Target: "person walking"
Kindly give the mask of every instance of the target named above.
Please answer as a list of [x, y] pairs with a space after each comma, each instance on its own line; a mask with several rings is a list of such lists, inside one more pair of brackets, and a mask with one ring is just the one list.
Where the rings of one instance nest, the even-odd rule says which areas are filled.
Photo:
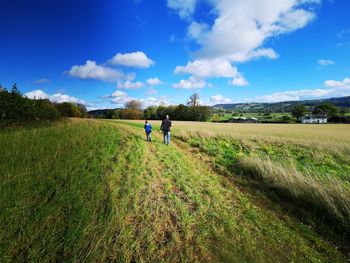
[[151, 141], [152, 125], [146, 120], [145, 119], [145, 123], [144, 127], [146, 134], [146, 138], [147, 142], [151, 142]]
[[164, 140], [164, 144], [165, 144], [169, 145], [170, 143], [170, 136], [171, 124], [171, 120], [170, 122], [169, 117], [167, 114], [166, 117], [162, 122], [161, 125], [160, 130], [163, 131]]

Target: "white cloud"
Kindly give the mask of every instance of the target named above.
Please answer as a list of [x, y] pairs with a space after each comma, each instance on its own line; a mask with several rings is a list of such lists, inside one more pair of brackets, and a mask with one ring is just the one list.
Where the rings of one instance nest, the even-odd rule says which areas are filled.
[[114, 97], [125, 97], [129, 95], [125, 92], [118, 90], [117, 90], [109, 96]]
[[335, 61], [330, 60], [326, 59], [319, 59], [318, 62], [318, 64], [322, 66], [326, 66], [335, 64]]
[[128, 81], [124, 81], [126, 82], [118, 82], [117, 84], [117, 88], [124, 89], [138, 89], [143, 87], [146, 85], [143, 82], [139, 81], [134, 82]]
[[115, 92], [111, 94], [106, 96], [102, 96], [102, 98], [108, 98], [112, 99], [109, 101], [114, 104], [117, 104], [117, 107], [123, 107], [127, 101], [133, 100], [133, 98], [129, 97], [129, 95], [125, 92], [117, 90]]
[[220, 94], [212, 96], [211, 96], [209, 100], [211, 104], [215, 105], [216, 104], [221, 104], [232, 103], [232, 100], [223, 96]]
[[234, 57], [233, 55], [233, 60], [237, 62], [245, 62], [251, 60], [253, 60], [264, 57], [270, 59], [276, 59], [280, 56], [276, 53], [276, 51], [270, 48], [260, 48], [247, 53], [249, 54], [241, 53], [237, 53]]
[[111, 103], [116, 104], [117, 107], [124, 107], [125, 103], [132, 100], [137, 100], [141, 102], [142, 102], [144, 108], [150, 106], [169, 105], [170, 103], [168, 98], [164, 97], [156, 98], [151, 96], [147, 98], [139, 99], [131, 97], [125, 92], [124, 91], [116, 90], [115, 92], [111, 94], [106, 96], [102, 96], [102, 98], [109, 98]]
[[230, 84], [231, 84], [235, 86], [245, 86], [249, 85], [248, 81], [241, 75], [238, 76], [233, 78], [231, 82], [230, 80]]
[[311, 4], [319, 4], [322, 0], [244, 0], [210, 0], [205, 2], [213, 8], [211, 14], [215, 15], [215, 21], [210, 25], [196, 21], [191, 19], [199, 0], [186, 1], [174, 0], [168, 0], [168, 7], [178, 12], [181, 18], [186, 18], [189, 22], [187, 33], [188, 38], [195, 40], [199, 45], [199, 49], [191, 53], [195, 60], [191, 61], [185, 66], [177, 66], [174, 73], [187, 73], [199, 78], [218, 77], [233, 78], [231, 83], [247, 85], [248, 83], [241, 78], [237, 68], [231, 63], [244, 62], [263, 57], [271, 59], [279, 58], [277, 53], [274, 49], [263, 47], [267, 40], [278, 35], [289, 33], [304, 27], [316, 17], [312, 11]]
[[325, 97], [331, 94], [331, 90], [321, 89], [307, 89], [303, 90], [298, 90], [281, 92], [277, 92], [272, 94], [260, 96], [256, 98], [256, 101], [265, 102], [270, 102], [291, 101], [298, 101], [302, 99], [315, 98]]
[[[210, 2], [215, 10], [216, 18], [212, 26], [208, 29], [200, 31], [200, 34], [196, 34], [195, 39], [202, 47], [194, 53], [197, 57], [203, 59], [214, 58], [223, 58], [228, 59], [233, 62], [238, 61], [246, 61], [252, 58], [256, 58], [256, 56], [252, 56], [251, 53], [259, 50], [268, 38], [282, 34], [288, 33], [304, 27], [316, 16], [304, 6], [300, 5], [306, 1], [294, 0], [283, 0], [279, 1], [271, 0], [247, 0], [243, 1], [239, 0], [219, 0]], [[270, 50], [266, 57], [276, 58], [275, 52], [270, 49], [266, 50]], [[307, 1], [309, 5], [319, 1]], [[196, 22], [192, 22], [189, 26], [189, 31], [192, 26]]]
[[207, 24], [203, 23], [198, 23], [194, 21], [188, 27], [187, 32], [187, 36], [190, 38], [197, 40], [207, 31], [209, 26]]
[[86, 104], [86, 102], [75, 97], [60, 93], [56, 93], [50, 96], [50, 100], [57, 103], [67, 102], [71, 102], [76, 103]]
[[177, 74], [190, 74], [196, 77], [206, 78], [209, 77], [235, 77], [238, 73], [236, 67], [232, 66], [230, 62], [226, 60], [222, 59], [217, 59], [213, 60], [201, 60], [189, 61], [186, 66], [177, 66], [174, 71]]
[[165, 106], [170, 104], [170, 102], [168, 98], [164, 97], [158, 98], [153, 97], [149, 97], [145, 99], [140, 99], [140, 100], [142, 103], [144, 108], [146, 108], [150, 106], [161, 106], [159, 105]]
[[146, 83], [149, 85], [153, 86], [162, 84], [163, 83], [159, 78], [155, 77], [156, 78], [151, 78], [147, 79]]
[[25, 96], [31, 99], [48, 99], [53, 102], [59, 103], [66, 102], [70, 102], [77, 103], [86, 104], [86, 102], [75, 97], [60, 93], [56, 93], [51, 95], [47, 94], [41, 90], [35, 90], [25, 93]]
[[207, 84], [204, 80], [200, 79], [196, 79], [196, 78], [192, 76], [185, 80], [183, 79], [178, 83], [173, 84], [173, 88], [184, 89], [199, 89], [203, 88], [207, 86]]
[[50, 83], [50, 80], [45, 78], [41, 79], [39, 79], [33, 82], [35, 84], [41, 84]]
[[331, 88], [335, 88], [347, 86], [350, 86], [350, 78], [344, 78], [344, 80], [340, 81], [333, 80], [329, 80], [325, 81], [324, 85], [327, 87]]
[[119, 71], [111, 68], [99, 65], [97, 65], [95, 61], [87, 60], [85, 64], [83, 65], [74, 65], [68, 72], [69, 76], [76, 77], [82, 79], [93, 79], [100, 80], [108, 82], [112, 82], [117, 81], [124, 79], [129, 79], [134, 77], [134, 74], [126, 75]]
[[[186, 66], [177, 66], [174, 71], [177, 74], [192, 74], [192, 77], [199, 79], [214, 77], [218, 78], [222, 77], [227, 78], [233, 78], [228, 83], [237, 86], [246, 86], [250, 83], [239, 73], [236, 67], [231, 64], [228, 60], [222, 59], [214, 59], [212, 60], [197, 60], [188, 62]], [[191, 82], [182, 79], [182, 86], [190, 86]], [[203, 85], [204, 88], [207, 85]]]
[[25, 96], [31, 99], [49, 99], [49, 95], [44, 92], [41, 90], [35, 90], [25, 93]]
[[196, 6], [197, 0], [167, 0], [167, 3], [168, 7], [174, 10], [178, 13], [181, 18], [186, 19], [190, 18], [194, 12]]
[[118, 53], [108, 62], [116, 65], [120, 65], [130, 67], [147, 68], [154, 64], [154, 61], [148, 58], [145, 53], [144, 53], [140, 51], [136, 51], [138, 52], [126, 53], [124, 54]]
[[336, 97], [346, 96], [350, 96], [350, 78], [346, 78], [342, 81], [328, 80], [324, 83], [325, 88], [317, 89], [308, 89], [298, 90], [279, 92], [274, 93], [257, 97], [252, 99], [247, 99], [247, 101], [273, 102], [288, 101], [295, 101], [307, 99], [323, 98]]

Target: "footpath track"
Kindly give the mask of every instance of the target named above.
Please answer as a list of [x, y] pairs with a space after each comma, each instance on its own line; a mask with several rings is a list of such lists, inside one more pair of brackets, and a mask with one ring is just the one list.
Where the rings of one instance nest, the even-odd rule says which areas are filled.
[[160, 262], [177, 262], [190, 261], [266, 262], [313, 261], [317, 262], [344, 261], [341, 255], [330, 245], [313, 233], [309, 233], [306, 228], [291, 220], [282, 220], [271, 211], [257, 206], [228, 179], [214, 172], [211, 166], [190, 152], [191, 148], [175, 140], [169, 145], [163, 145], [161, 134], [154, 131], [152, 142], [146, 142], [143, 129], [126, 124], [119, 123], [114, 124], [119, 131], [124, 141], [115, 159], [115, 164], [110, 185], [113, 191], [113, 201], [117, 214], [112, 220], [111, 224], [115, 237], [108, 245], [109, 249], [108, 260]]

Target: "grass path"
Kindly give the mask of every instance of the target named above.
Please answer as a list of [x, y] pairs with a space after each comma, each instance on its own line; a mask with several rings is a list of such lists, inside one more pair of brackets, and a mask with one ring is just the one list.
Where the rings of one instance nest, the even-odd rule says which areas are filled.
[[[342, 257], [330, 246], [315, 234], [308, 231], [307, 227], [298, 225], [292, 221], [283, 221], [270, 211], [264, 210], [256, 206], [229, 181], [216, 173], [204, 162], [192, 154], [190, 150], [174, 141], [170, 146], [163, 145], [160, 135], [154, 133], [154, 139], [152, 143], [145, 142], [142, 129], [121, 124], [117, 124], [118, 128], [126, 133], [129, 139], [135, 142], [144, 153], [136, 162], [140, 168], [139, 178], [127, 178], [131, 181], [141, 183], [139, 188], [132, 187], [134, 193], [128, 193], [133, 199], [132, 203], [135, 207], [128, 209], [127, 213], [138, 216], [131, 221], [130, 231], [139, 231], [145, 239], [127, 234], [130, 243], [137, 242], [133, 245], [134, 249], [131, 254], [138, 261], [158, 261], [162, 259], [166, 261], [205, 261], [218, 260], [234, 262], [253, 262], [299, 261], [307, 258], [311, 261], [327, 261], [336, 259], [342, 262]], [[138, 174], [133, 171], [127, 174]], [[135, 169], [134, 164], [129, 167]]]

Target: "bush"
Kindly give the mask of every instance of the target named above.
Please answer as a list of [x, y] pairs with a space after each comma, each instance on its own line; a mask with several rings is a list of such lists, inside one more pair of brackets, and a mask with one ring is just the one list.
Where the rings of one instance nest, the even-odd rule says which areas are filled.
[[33, 100], [28, 98], [23, 97], [15, 84], [10, 92], [3, 88], [0, 89], [0, 121], [2, 126], [6, 125], [4, 126], [15, 124], [23, 124], [33, 122], [49, 120], [55, 120], [60, 119], [61, 115], [56, 109], [50, 101], [46, 99]]
[[64, 103], [59, 103], [55, 104], [56, 109], [60, 112], [63, 117], [80, 117], [82, 118], [87, 116], [87, 114], [86, 109], [84, 105], [67, 102], [62, 102]]
[[66, 102], [58, 104], [54, 104], [47, 99], [30, 99], [22, 95], [15, 84], [14, 84], [10, 92], [4, 88], [0, 87], [0, 126], [6, 126], [16, 124], [26, 124], [36, 122], [59, 120], [62, 117], [86, 117], [87, 113], [85, 105], [70, 103]]

